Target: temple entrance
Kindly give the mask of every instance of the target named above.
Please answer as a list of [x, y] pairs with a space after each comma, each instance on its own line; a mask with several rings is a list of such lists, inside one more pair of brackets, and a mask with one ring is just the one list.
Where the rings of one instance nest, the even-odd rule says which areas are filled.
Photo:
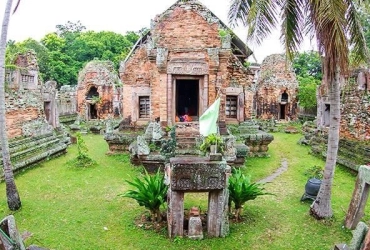
[[[175, 103], [176, 107], [176, 119], [181, 122], [193, 121], [197, 121], [199, 118], [199, 80], [189, 79], [176, 79], [176, 99]], [[190, 117], [187, 121], [186, 115]]]
[[97, 116], [97, 109], [96, 104], [89, 104], [89, 119], [95, 119], [99, 118]]
[[51, 114], [51, 103], [49, 102], [44, 102], [44, 109], [46, 121], [51, 125], [52, 125]]
[[286, 119], [286, 105], [284, 104], [280, 104], [280, 115], [279, 119]]

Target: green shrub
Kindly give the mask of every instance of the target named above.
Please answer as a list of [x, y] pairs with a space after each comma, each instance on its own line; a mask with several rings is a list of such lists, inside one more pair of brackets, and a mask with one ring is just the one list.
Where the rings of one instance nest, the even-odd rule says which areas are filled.
[[324, 169], [320, 166], [315, 165], [311, 167], [305, 170], [307, 171], [304, 172], [304, 176], [305, 174], [310, 180], [311, 178], [322, 179], [323, 177], [323, 173]]
[[201, 152], [205, 153], [210, 152], [210, 146], [213, 145], [217, 145], [217, 152], [219, 153], [223, 153], [224, 151], [224, 147], [225, 145], [223, 140], [221, 136], [217, 134], [211, 134], [204, 138], [203, 142], [200, 146], [199, 148]]
[[156, 175], [151, 175], [145, 170], [145, 176], [141, 179], [137, 177], [133, 178], [129, 178], [133, 181], [126, 180], [127, 183], [137, 190], [129, 190], [123, 194], [120, 194], [119, 196], [131, 198], [137, 201], [140, 206], [143, 206], [149, 210], [151, 214], [152, 221], [161, 221], [160, 206], [166, 202], [166, 198], [168, 187], [164, 182], [164, 177], [158, 169]]
[[241, 169], [236, 169], [234, 168], [231, 175], [229, 179], [229, 208], [231, 208], [232, 201], [235, 206], [235, 216], [236, 220], [241, 220], [241, 214], [243, 207], [244, 203], [250, 200], [253, 200], [259, 196], [264, 195], [271, 194], [264, 191], [263, 184], [255, 183], [251, 183], [251, 179], [250, 176], [247, 176], [242, 173]]
[[76, 133], [77, 143], [77, 157], [67, 162], [68, 165], [79, 167], [87, 167], [92, 166], [97, 164], [94, 160], [90, 158], [87, 152], [88, 152], [88, 149], [82, 137], [81, 133], [77, 132], [79, 133]]

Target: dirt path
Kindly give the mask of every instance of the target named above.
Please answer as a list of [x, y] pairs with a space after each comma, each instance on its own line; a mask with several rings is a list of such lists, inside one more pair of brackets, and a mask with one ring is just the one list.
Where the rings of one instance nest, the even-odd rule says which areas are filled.
[[266, 183], [271, 182], [276, 178], [286, 171], [287, 171], [288, 167], [288, 164], [286, 159], [282, 159], [281, 166], [281, 167], [277, 169], [274, 173], [267, 177], [263, 179], [258, 181], [257, 183]]

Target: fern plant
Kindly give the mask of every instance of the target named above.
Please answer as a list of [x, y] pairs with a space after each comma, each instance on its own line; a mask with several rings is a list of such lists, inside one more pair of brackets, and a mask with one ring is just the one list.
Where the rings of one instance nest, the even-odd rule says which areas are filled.
[[217, 147], [217, 152], [222, 153], [224, 152], [224, 148], [225, 146], [224, 142], [221, 136], [217, 134], [211, 134], [204, 138], [204, 139], [202, 143], [199, 148], [201, 152], [205, 153], [210, 152], [210, 149], [211, 145], [216, 145]]
[[145, 174], [142, 179], [137, 177], [133, 178], [132, 181], [126, 180], [127, 183], [132, 186], [136, 190], [130, 190], [118, 196], [131, 198], [137, 201], [140, 206], [143, 206], [150, 211], [151, 216], [151, 220], [159, 222], [162, 218], [160, 212], [160, 206], [166, 202], [166, 198], [168, 187], [164, 182], [164, 177], [158, 169], [157, 173], [154, 175], [150, 175], [145, 169]]
[[244, 205], [247, 201], [256, 199], [258, 196], [270, 194], [272, 193], [265, 192], [263, 185], [258, 183], [251, 183], [251, 179], [250, 176], [247, 176], [242, 173], [241, 169], [235, 169], [234, 167], [232, 174], [229, 179], [229, 208], [231, 208], [232, 201], [234, 203], [235, 213], [235, 217], [238, 222], [241, 218], [241, 213]]

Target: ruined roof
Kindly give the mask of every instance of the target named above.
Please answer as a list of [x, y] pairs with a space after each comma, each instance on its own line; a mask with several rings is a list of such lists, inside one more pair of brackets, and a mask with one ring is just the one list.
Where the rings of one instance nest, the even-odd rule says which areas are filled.
[[208, 22], [211, 24], [213, 23], [217, 23], [220, 29], [226, 30], [232, 35], [231, 42], [231, 48], [235, 56], [241, 58], [242, 60], [246, 59], [253, 54], [252, 50], [248, 46], [223, 22], [211, 11], [204, 5], [200, 2], [196, 0], [177, 0], [174, 4], [161, 14], [156, 16], [155, 21], [152, 20], [151, 27], [150, 31], [143, 35], [135, 44], [130, 52], [125, 59], [125, 63], [129, 59], [132, 54], [140, 45], [145, 43], [151, 34], [151, 30], [153, 30], [156, 24], [160, 23], [160, 21], [168, 16], [176, 7], [180, 7], [187, 10], [192, 10], [196, 12], [201, 16]]
[[96, 85], [114, 85], [120, 82], [113, 63], [110, 61], [106, 61], [95, 60], [88, 62], [84, 68], [79, 72], [78, 83], [78, 85], [82, 84], [87, 76], [89, 78], [88, 73], [96, 73], [96, 77], [95, 75], [93, 79], [90, 79]]
[[258, 82], [259, 85], [270, 86], [283, 87], [298, 88], [298, 82], [294, 71], [291, 64], [288, 63], [284, 54], [273, 54], [266, 57], [263, 61], [261, 65], [261, 71], [260, 76]]

